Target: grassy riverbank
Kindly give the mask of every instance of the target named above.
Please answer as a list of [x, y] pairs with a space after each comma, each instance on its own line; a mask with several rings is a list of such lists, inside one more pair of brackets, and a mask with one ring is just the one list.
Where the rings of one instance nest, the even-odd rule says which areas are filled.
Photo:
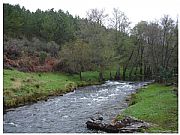
[[157, 132], [155, 133], [162, 132], [177, 132], [178, 130], [178, 104], [177, 90], [174, 90], [174, 87], [170, 86], [165, 86], [158, 84], [152, 84], [147, 87], [148, 88], [143, 88], [138, 91], [137, 93], [132, 95], [131, 97], [130, 106], [121, 114], [116, 118], [120, 119], [125, 115], [132, 116], [139, 119], [143, 120], [152, 124], [150, 128], [145, 131], [148, 132]]
[[[4, 84], [3, 88], [4, 104], [6, 108], [16, 107], [17, 106], [32, 102], [35, 102], [42, 99], [46, 100], [48, 96], [54, 96], [61, 95], [65, 93], [69, 92], [78, 87], [84, 86], [88, 85], [99, 84], [98, 79], [98, 72], [84, 72], [82, 73], [83, 81], [80, 81], [79, 76], [77, 75], [72, 75], [60, 73], [26, 73], [15, 70], [4, 70], [3, 84]], [[106, 79], [108, 76], [106, 73], [105, 75]]]
[[[99, 79], [98, 81], [99, 72], [97, 71], [92, 71], [82, 72], [82, 79], [81, 81], [78, 74], [69, 75], [71, 74], [49, 72], [45, 73], [29, 73], [21, 72], [16, 70], [12, 70], [4, 69], [3, 78], [3, 90], [4, 104], [5, 108], [10, 108], [20, 106], [25, 104], [30, 103], [36, 102], [40, 100], [45, 100], [50, 96], [56, 96], [64, 94], [69, 92], [72, 91], [78, 87], [80, 87], [90, 85], [100, 84]], [[111, 70], [105, 70], [103, 74], [105, 80], [109, 80], [110, 76], [110, 71], [113, 77], [114, 77], [116, 71], [117, 70], [113, 69]]]

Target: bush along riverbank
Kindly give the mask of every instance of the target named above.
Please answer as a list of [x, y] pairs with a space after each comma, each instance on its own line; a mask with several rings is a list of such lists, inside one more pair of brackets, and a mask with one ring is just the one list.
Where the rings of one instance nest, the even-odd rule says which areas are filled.
[[84, 78], [81, 82], [78, 75], [72, 75], [60, 73], [28, 73], [22, 72], [15, 70], [6, 70], [5, 68], [4, 72], [3, 83], [3, 92], [4, 110], [7, 109], [20, 106], [27, 104], [36, 102], [40, 100], [47, 100], [49, 96], [59, 96], [72, 91], [78, 87], [81, 87], [91, 85], [96, 85], [101, 83], [98, 80], [98, 72], [85, 72], [81, 74]]
[[131, 95], [131, 97], [129, 103], [129, 107], [122, 112], [122, 113], [118, 115], [116, 119], [119, 120], [123, 119], [125, 116], [129, 116], [134, 117], [140, 120], [150, 123], [151, 126], [147, 129], [140, 130], [142, 131], [140, 132], [159, 133], [177, 133], [178, 131], [178, 101], [177, 88], [172, 86], [166, 86], [159, 84], [152, 84], [148, 86], [140, 89], [137, 93]]

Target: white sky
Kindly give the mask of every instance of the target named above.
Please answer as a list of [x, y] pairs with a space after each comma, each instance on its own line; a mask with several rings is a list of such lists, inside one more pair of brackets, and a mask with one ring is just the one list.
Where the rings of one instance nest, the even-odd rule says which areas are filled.
[[156, 19], [160, 19], [164, 14], [168, 14], [169, 15], [174, 19], [176, 19], [179, 13], [180, 4], [180, 0], [3, 0], [3, 3], [18, 4], [22, 7], [23, 6], [31, 11], [36, 11], [36, 9], [46, 10], [49, 9], [53, 8], [56, 10], [61, 9], [64, 11], [69, 11], [69, 13], [73, 15], [73, 16], [78, 15], [81, 17], [86, 17], [86, 13], [89, 9], [96, 8], [100, 9], [104, 8], [106, 13], [110, 15], [112, 14], [113, 7], [114, 8], [118, 8], [126, 14], [126, 15], [132, 23], [133, 24], [135, 24], [142, 20], [147, 21], [152, 21]]

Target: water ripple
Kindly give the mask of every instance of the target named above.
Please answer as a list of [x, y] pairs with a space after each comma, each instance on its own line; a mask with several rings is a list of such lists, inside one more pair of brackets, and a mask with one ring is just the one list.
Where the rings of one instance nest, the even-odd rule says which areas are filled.
[[127, 107], [127, 103], [125, 102], [125, 98], [130, 94], [136, 90], [136, 89], [141, 87], [144, 83], [137, 83], [129, 84], [129, 82], [106, 81], [106, 83], [98, 86], [90, 86], [78, 89], [73, 92], [66, 94], [63, 96], [55, 97], [48, 100], [47, 102], [41, 101], [37, 103], [17, 108], [12, 111], [10, 111], [3, 115], [4, 119], [3, 126], [3, 131], [6, 133], [87, 133], [94, 132], [86, 128], [85, 122], [91, 117], [98, 114], [102, 115], [105, 121], [109, 121], [125, 108]]

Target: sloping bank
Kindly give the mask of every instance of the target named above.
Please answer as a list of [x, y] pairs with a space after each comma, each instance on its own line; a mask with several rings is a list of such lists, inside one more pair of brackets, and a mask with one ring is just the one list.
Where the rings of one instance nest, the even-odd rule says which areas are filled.
[[98, 81], [98, 72], [86, 72], [82, 73], [83, 78], [83, 82], [79, 79], [79, 75], [71, 75], [60, 73], [28, 73], [22, 72], [15, 70], [8, 70], [4, 69], [3, 80], [3, 94], [4, 106], [4, 110], [9, 108], [21, 106], [27, 104], [36, 102], [40, 100], [47, 100], [49, 96], [55, 96], [62, 95], [68, 92], [70, 92], [79, 87], [90, 85], [100, 84]]
[[177, 88], [176, 88], [172, 86], [166, 86], [158, 84], [152, 84], [139, 90], [136, 94], [132, 94], [129, 102], [129, 107], [116, 117], [119, 121], [120, 120], [125, 116], [131, 116], [147, 122], [151, 123], [151, 127], [141, 132], [149, 132], [160, 133], [169, 132], [167, 133], [174, 132], [178, 132], [178, 101]]

